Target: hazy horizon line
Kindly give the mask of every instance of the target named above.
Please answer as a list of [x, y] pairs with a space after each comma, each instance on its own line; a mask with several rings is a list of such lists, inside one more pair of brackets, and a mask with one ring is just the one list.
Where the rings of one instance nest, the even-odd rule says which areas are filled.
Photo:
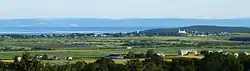
[[29, 19], [104, 19], [115, 20], [119, 20], [134, 19], [190, 19], [205, 20], [227, 20], [242, 19], [250, 19], [250, 17], [248, 18], [180, 18], [182, 17], [178, 18], [164, 17], [160, 18], [162, 17], [157, 18], [149, 17], [145, 17], [131, 18], [117, 18], [103, 17], [98, 17], [100, 18], [96, 17], [59, 17], [61, 18], [57, 17], [54, 17], [50, 18], [0, 18], [0, 20], [20, 20], [24, 19], [22, 20]]

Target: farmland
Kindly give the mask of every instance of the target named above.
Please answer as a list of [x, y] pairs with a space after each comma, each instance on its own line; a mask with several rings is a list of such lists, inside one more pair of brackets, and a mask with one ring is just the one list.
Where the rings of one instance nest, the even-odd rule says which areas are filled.
[[[204, 37], [195, 37], [173, 36], [157, 36], [149, 37], [145, 36], [141, 37], [90, 37], [68, 38], [57, 37], [53, 38], [1, 38], [0, 42], [1, 48], [6, 49], [22, 49], [27, 51], [33, 55], [37, 55], [37, 54], [41, 55], [46, 54], [50, 56], [55, 56], [63, 58], [65, 58], [69, 56], [73, 57], [76, 61], [83, 60], [89, 62], [93, 62], [97, 59], [105, 56], [111, 54], [126, 54], [130, 51], [132, 51], [139, 54], [140, 53], [145, 53], [150, 49], [154, 49], [155, 52], [160, 53], [177, 55], [177, 51], [180, 49], [195, 49], [199, 51], [204, 50], [215, 50], [222, 49], [226, 51], [237, 52], [241, 52], [243, 51], [250, 52], [250, 48], [249, 50], [250, 45], [249, 43], [234, 41], [228, 41], [229, 38], [233, 36], [239, 36], [250, 35], [245, 33], [246, 34], [237, 34], [230, 36], [226, 36]], [[9, 50], [11, 51], [4, 51], [0, 52], [0, 56], [2, 60], [12, 60], [14, 56], [20, 56], [25, 51], [13, 51]], [[33, 50], [31, 49], [36, 47], [37, 48], [49, 48], [54, 50]], [[59, 60], [61, 61], [43, 61], [46, 62], [55, 63], [66, 62], [68, 62], [64, 60]], [[127, 61], [126, 60], [115, 60], [119, 63], [123, 63]], [[125, 49], [128, 47], [132, 47], [132, 49]]]

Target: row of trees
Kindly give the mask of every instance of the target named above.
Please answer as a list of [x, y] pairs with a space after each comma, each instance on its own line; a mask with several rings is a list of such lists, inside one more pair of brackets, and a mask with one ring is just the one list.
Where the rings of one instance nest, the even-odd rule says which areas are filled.
[[153, 56], [157, 53], [153, 51], [155, 50], [151, 49], [149, 50], [148, 50], [146, 54], [143, 53], [137, 54], [131, 51], [129, 51], [125, 57], [125, 58], [129, 59], [138, 58], [148, 58]]
[[201, 41], [197, 42], [193, 41], [181, 40], [163, 40], [165, 41], [161, 40], [140, 40], [138, 41], [134, 41], [132, 42], [128, 41], [124, 41], [124, 44], [121, 44], [121, 46], [140, 47], [146, 47], [150, 48], [155, 47], [212, 47], [227, 46], [238, 46], [243, 45], [245, 46], [250, 45], [250, 43], [246, 42], [229, 42], [213, 41]]
[[55, 50], [55, 48], [48, 48], [36, 47], [28, 49], [22, 48], [18, 48], [6, 47], [2, 47], [4, 48], [0, 48], [0, 51], [5, 51], [3, 52], [10, 51], [34, 51], [47, 50]]
[[9, 63], [1, 62], [0, 66], [1, 70], [2, 71], [248, 71], [250, 70], [249, 65], [250, 67], [250, 56], [244, 55], [242, 55], [237, 58], [235, 56], [231, 55], [226, 55], [219, 53], [213, 53], [205, 54], [205, 57], [202, 59], [179, 58], [175, 58], [170, 62], [165, 60], [161, 57], [155, 54], [149, 57], [144, 60], [130, 60], [124, 64], [116, 64], [113, 60], [109, 59], [102, 58], [92, 63], [87, 63], [83, 61], [81, 61], [71, 64], [73, 63], [69, 63], [62, 65], [52, 65], [48, 63], [44, 64], [43, 64], [34, 56], [30, 56], [30, 54], [25, 52], [21, 58], [23, 59], [20, 59], [16, 56], [14, 63]]
[[250, 41], [250, 37], [233, 37], [228, 40], [233, 41], [242, 41], [249, 42]]

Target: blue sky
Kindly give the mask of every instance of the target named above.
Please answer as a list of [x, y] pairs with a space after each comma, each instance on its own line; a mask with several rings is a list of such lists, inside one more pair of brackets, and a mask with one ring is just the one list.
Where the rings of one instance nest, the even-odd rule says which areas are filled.
[[210, 19], [217, 19], [240, 18], [250, 18], [250, 0], [0, 0], [0, 19], [12, 19], [35, 18], [111, 18], [115, 19], [128, 18], [187, 18]]

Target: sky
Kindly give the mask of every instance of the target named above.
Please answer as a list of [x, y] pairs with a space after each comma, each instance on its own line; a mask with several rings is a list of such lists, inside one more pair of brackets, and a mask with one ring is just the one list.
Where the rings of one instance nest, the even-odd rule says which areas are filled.
[[[13, 19], [36, 18], [111, 18], [115, 19], [134, 18], [185, 18], [208, 19], [221, 19], [244, 18], [250, 18], [250, 0], [0, 0], [0, 19]], [[76, 24], [72, 24], [72, 26], [77, 26]]]

